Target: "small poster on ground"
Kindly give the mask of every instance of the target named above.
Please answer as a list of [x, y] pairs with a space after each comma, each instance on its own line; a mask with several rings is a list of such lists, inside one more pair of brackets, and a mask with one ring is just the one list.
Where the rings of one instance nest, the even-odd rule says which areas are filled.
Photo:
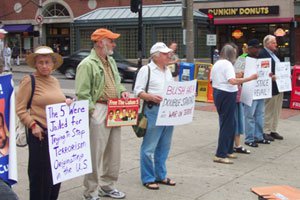
[[50, 105], [46, 106], [46, 109], [48, 132], [49, 150], [51, 165], [53, 184], [59, 183], [72, 178], [93, 172], [92, 171], [89, 132], [89, 120], [88, 116], [89, 112], [87, 99], [82, 101], [75, 101], [69, 107], [64, 103]]
[[136, 125], [137, 123], [138, 114], [140, 98], [133, 98], [125, 99], [119, 98], [121, 99], [109, 99], [107, 103], [108, 105], [108, 110], [106, 119], [107, 123], [107, 127], [126, 126]]
[[290, 62], [277, 62], [276, 65], [275, 69], [276, 81], [279, 92], [283, 92], [290, 91], [292, 90], [291, 77], [291, 69]]
[[251, 191], [256, 194], [260, 197], [259, 199], [286, 200], [295, 200], [300, 199], [300, 190], [296, 188], [286, 185], [276, 185], [272, 186], [260, 187], [255, 187], [251, 188]]

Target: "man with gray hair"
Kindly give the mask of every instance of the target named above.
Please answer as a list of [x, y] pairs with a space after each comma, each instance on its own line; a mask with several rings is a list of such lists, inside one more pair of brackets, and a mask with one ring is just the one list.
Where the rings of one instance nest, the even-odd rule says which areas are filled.
[[128, 98], [129, 94], [121, 83], [121, 79], [117, 67], [115, 60], [111, 56], [116, 45], [115, 41], [120, 35], [104, 28], [100, 28], [93, 32], [90, 39], [94, 42], [94, 47], [91, 51], [90, 55], [87, 57], [78, 65], [75, 82], [76, 95], [79, 100], [89, 100], [90, 124], [90, 140], [92, 163], [92, 173], [85, 175], [84, 182], [83, 184], [85, 188], [83, 200], [99, 200], [101, 195], [117, 199], [125, 198], [125, 194], [115, 188], [115, 184], [118, 179], [120, 166], [121, 150], [121, 127], [106, 127], [107, 105], [107, 101], [111, 98]]
[[[148, 189], [155, 190], [159, 189], [159, 184], [175, 186], [176, 182], [167, 177], [166, 160], [167, 160], [171, 145], [173, 130], [174, 126], [157, 126], [155, 125], [161, 101], [164, 100], [162, 96], [164, 87], [167, 82], [172, 81], [172, 75], [170, 70], [167, 66], [170, 62], [173, 50], [169, 48], [162, 42], [157, 42], [150, 50], [151, 60], [149, 64], [143, 66], [138, 72], [134, 89], [134, 92], [136, 96], [144, 100], [145, 105], [146, 104], [144, 112], [148, 120], [147, 130], [142, 143], [140, 153], [140, 167], [142, 184]], [[146, 89], [146, 85], [149, 80], [148, 90]]]
[[265, 100], [265, 112], [264, 133], [264, 138], [267, 140], [274, 141], [274, 139], [283, 140], [283, 138], [277, 131], [279, 119], [281, 113], [283, 97], [283, 93], [278, 91], [278, 89], [276, 81], [276, 76], [275, 71], [276, 63], [281, 61], [278, 58], [275, 54], [277, 50], [277, 44], [276, 37], [272, 35], [266, 35], [263, 41], [264, 48], [260, 51], [259, 56], [259, 58], [271, 58], [272, 83], [272, 98], [268, 99]]

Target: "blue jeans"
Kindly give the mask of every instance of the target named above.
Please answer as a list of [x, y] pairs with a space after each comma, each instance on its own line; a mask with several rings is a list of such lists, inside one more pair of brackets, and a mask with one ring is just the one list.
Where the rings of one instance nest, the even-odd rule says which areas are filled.
[[236, 99], [237, 92], [228, 92], [220, 90], [214, 88], [213, 91], [214, 102], [219, 116], [219, 128], [220, 126], [218, 144], [216, 155], [217, 157], [226, 158], [228, 154], [232, 154], [233, 152], [233, 146], [235, 134], [236, 125], [235, 121]]
[[264, 99], [259, 99], [261, 100], [253, 100], [251, 108], [250, 106], [245, 105], [244, 109], [245, 117], [245, 142], [254, 142], [255, 140], [259, 140], [259, 141], [264, 139], [263, 136], [264, 115]]
[[244, 134], [245, 130], [244, 119], [244, 107], [243, 103], [239, 102], [237, 102], [236, 105], [235, 118], [236, 124], [235, 135], [240, 135]]
[[172, 136], [173, 132], [173, 126], [157, 126], [155, 125], [157, 117], [159, 106], [153, 106], [151, 109], [146, 106], [145, 109], [145, 114], [148, 119], [148, 123], [147, 130], [142, 143], [140, 153], [140, 160], [141, 168], [140, 166], [141, 174], [141, 180], [143, 184], [156, 181], [154, 180], [164, 180], [166, 177], [167, 171], [166, 167], [166, 163], [171, 145]]

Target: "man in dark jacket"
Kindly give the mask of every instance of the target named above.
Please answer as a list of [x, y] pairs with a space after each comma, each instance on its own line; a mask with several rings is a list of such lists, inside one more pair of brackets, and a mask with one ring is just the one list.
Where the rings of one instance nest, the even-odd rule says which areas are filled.
[[277, 46], [276, 37], [272, 35], [266, 35], [263, 41], [264, 48], [260, 51], [259, 56], [259, 58], [271, 58], [271, 65], [272, 77], [272, 98], [268, 99], [265, 100], [265, 111], [264, 136], [266, 140], [270, 140], [272, 141], [275, 139], [281, 140], [284, 138], [280, 135], [279, 135], [277, 131], [278, 123], [282, 107], [283, 95], [283, 93], [278, 91], [275, 72], [276, 62], [280, 62], [279, 58], [275, 55], [276, 49], [277, 51]]

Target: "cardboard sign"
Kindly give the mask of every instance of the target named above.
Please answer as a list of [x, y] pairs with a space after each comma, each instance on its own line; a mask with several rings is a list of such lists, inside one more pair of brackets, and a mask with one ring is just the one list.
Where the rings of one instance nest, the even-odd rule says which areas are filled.
[[251, 107], [253, 99], [254, 100], [263, 99], [272, 97], [272, 81], [270, 76], [269, 75], [271, 72], [271, 60], [270, 58], [264, 59], [257, 59], [249, 57], [246, 57], [245, 64], [245, 66], [244, 77], [248, 77], [255, 73], [259, 74], [258, 75], [258, 79], [243, 83], [243, 85], [241, 95], [241, 102]]
[[252, 193], [253, 192], [264, 199], [281, 200], [296, 200], [300, 199], [300, 190], [286, 185], [282, 185], [278, 186], [260, 187], [255, 187], [251, 188]]
[[279, 92], [283, 92], [290, 91], [292, 90], [291, 77], [291, 69], [290, 62], [277, 62], [276, 65], [275, 69], [276, 81]]
[[64, 103], [50, 105], [46, 106], [46, 110], [48, 131], [49, 151], [51, 164], [53, 182], [54, 184], [92, 172], [90, 147], [89, 132], [89, 117], [88, 100], [83, 101], [75, 101], [69, 107]]
[[164, 88], [163, 99], [160, 104], [158, 115], [156, 123], [157, 126], [166, 126], [179, 125], [186, 124], [192, 122], [193, 115], [195, 103], [196, 80], [191, 81], [177, 82], [172, 81], [166, 83]]
[[106, 123], [107, 127], [126, 126], [136, 125], [137, 123], [138, 114], [140, 98], [130, 98], [126, 100], [124, 99], [109, 99], [108, 102], [108, 112], [106, 119]]

